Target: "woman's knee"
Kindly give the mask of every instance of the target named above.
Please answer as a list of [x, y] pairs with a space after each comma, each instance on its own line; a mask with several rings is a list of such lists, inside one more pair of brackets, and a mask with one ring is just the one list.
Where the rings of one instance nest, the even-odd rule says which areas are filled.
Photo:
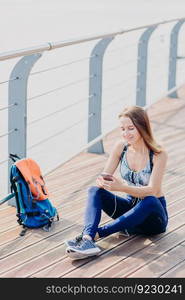
[[147, 196], [143, 199], [144, 203], [143, 201], [144, 204], [150, 206], [148, 207], [153, 208], [157, 206], [158, 202], [156, 197], [152, 195], [148, 196]]
[[103, 189], [99, 187], [95, 186], [91, 186], [88, 190], [88, 191], [87, 203], [91, 204], [90, 203], [92, 204], [90, 205], [101, 206], [102, 200], [102, 191]]
[[91, 186], [88, 190], [88, 201], [93, 201], [97, 202], [97, 200], [99, 204], [100, 200], [102, 204], [106, 198], [107, 200], [108, 195], [107, 195], [108, 193], [109, 192], [104, 189], [97, 186]]
[[97, 186], [92, 186], [88, 189], [88, 193], [91, 194], [95, 194], [93, 195], [100, 194], [103, 189]]
[[97, 186], [91, 186], [88, 190], [88, 199], [101, 199], [103, 194], [105, 190]]

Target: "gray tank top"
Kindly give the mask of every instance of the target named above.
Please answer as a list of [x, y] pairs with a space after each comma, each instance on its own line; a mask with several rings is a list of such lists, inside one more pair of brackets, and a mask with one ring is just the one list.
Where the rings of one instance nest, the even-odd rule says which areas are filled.
[[120, 161], [120, 169], [121, 177], [128, 182], [129, 185], [134, 186], [144, 186], [148, 185], [149, 181], [153, 166], [153, 158], [154, 152], [151, 150], [150, 149], [149, 156], [149, 160], [145, 168], [138, 172], [134, 171], [130, 169], [125, 155], [128, 148], [128, 145], [126, 145], [123, 150]]

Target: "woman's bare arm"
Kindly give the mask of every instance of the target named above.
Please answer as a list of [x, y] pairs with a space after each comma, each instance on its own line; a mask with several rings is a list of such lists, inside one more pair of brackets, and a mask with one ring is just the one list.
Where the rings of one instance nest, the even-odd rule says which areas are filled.
[[116, 143], [111, 152], [109, 157], [103, 170], [103, 173], [105, 173], [113, 175], [116, 170], [118, 166], [120, 161], [120, 157], [122, 153], [124, 146], [124, 142], [122, 141], [120, 141]]

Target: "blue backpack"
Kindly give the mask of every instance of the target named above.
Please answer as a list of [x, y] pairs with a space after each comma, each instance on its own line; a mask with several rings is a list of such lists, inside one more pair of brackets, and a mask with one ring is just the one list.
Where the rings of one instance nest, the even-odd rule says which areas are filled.
[[17, 222], [24, 227], [20, 234], [22, 237], [28, 228], [40, 228], [42, 227], [44, 231], [49, 231], [53, 222], [55, 219], [59, 220], [59, 216], [56, 208], [53, 206], [48, 198], [49, 194], [44, 181], [43, 177], [41, 173], [40, 168], [36, 162], [30, 158], [20, 159], [16, 162], [17, 155], [10, 154], [10, 157], [14, 162], [11, 167], [10, 172], [10, 176], [11, 192], [14, 192], [15, 194], [17, 213]]

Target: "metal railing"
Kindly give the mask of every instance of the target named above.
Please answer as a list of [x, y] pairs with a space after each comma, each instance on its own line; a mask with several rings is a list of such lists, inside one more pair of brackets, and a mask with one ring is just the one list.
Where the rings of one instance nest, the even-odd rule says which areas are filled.
[[[86, 145], [82, 147], [78, 152], [88, 149], [88, 152], [99, 153], [104, 153], [102, 138], [111, 130], [102, 133], [102, 91], [103, 73], [113, 71], [126, 65], [135, 63], [137, 64], [136, 73], [128, 78], [124, 81], [121, 80], [112, 86], [122, 86], [134, 78], [136, 79], [135, 98], [135, 104], [141, 106], [146, 106], [146, 101], [148, 54], [148, 48], [151, 37], [153, 33], [159, 26], [170, 23], [175, 23], [170, 33], [168, 65], [168, 91], [165, 92], [172, 98], [177, 97], [176, 91], [178, 87], [176, 83], [177, 71], [177, 60], [184, 58], [178, 55], [178, 40], [180, 29], [185, 22], [185, 18], [178, 18], [147, 25], [94, 36], [88, 36], [74, 40], [54, 42], [49, 42], [35, 47], [3, 53], [0, 54], [0, 61], [4, 61], [15, 58], [22, 57], [15, 65], [8, 80], [1, 81], [0, 85], [8, 83], [8, 105], [4, 107], [0, 107], [0, 112], [8, 109], [8, 131], [0, 135], [0, 139], [8, 135], [8, 153], [12, 153], [16, 154], [20, 157], [27, 157], [27, 127], [37, 123], [44, 119], [48, 118], [83, 102], [88, 101], [88, 114], [70, 126], [56, 132], [53, 136], [49, 136], [30, 146], [29, 149], [33, 148], [62, 133], [74, 127], [81, 122], [88, 121], [88, 136]], [[65, 106], [30, 122], [27, 122], [27, 105], [31, 101], [70, 87], [82, 83], [87, 81], [89, 85], [89, 96], [76, 100], [71, 104]], [[30, 77], [73, 65], [83, 61], [89, 61], [89, 76], [78, 78], [78, 80], [72, 81], [65, 84], [30, 97], [27, 96], [28, 80]], [[34, 72], [31, 71], [36, 62], [43, 56], [46, 51], [62, 48], [89, 42], [98, 40], [91, 52], [90, 56], [81, 58], [55, 66]], [[131, 43], [131, 48], [134, 44], [137, 49], [137, 59], [128, 60], [123, 64], [116, 64], [104, 70], [103, 65], [105, 53], [110, 55], [117, 51], [124, 51], [124, 47], [113, 49], [109, 54], [106, 50], [115, 38], [133, 32], [138, 32], [142, 30], [138, 41]], [[8, 157], [1, 161], [1, 164], [8, 162], [8, 170], [12, 164]], [[103, 90], [110, 89], [111, 85]], [[10, 201], [11, 205], [14, 202]], [[122, 96], [119, 100], [121, 102]]]

